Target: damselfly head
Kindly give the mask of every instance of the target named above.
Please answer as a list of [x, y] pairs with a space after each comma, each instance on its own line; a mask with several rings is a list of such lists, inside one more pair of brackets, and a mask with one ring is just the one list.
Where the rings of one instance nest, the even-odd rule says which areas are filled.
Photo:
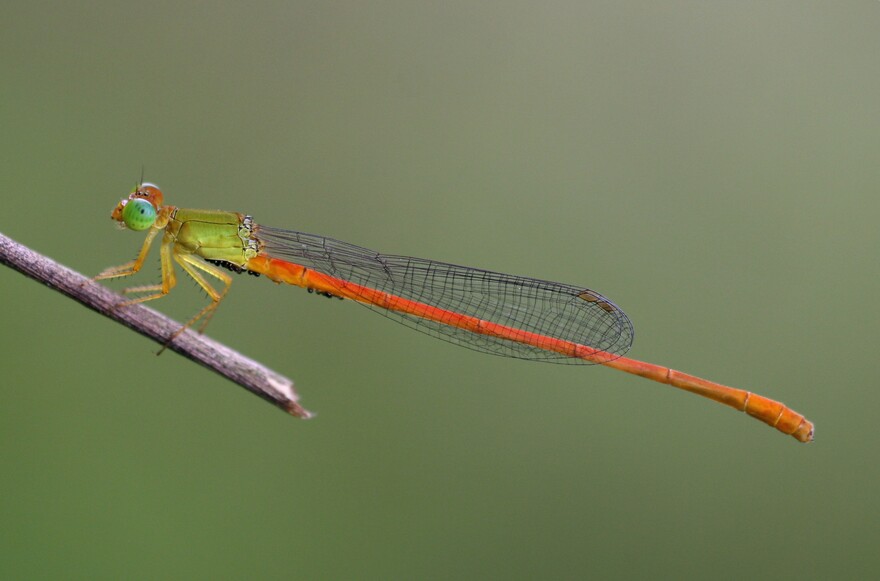
[[154, 223], [163, 200], [163, 194], [156, 184], [146, 183], [141, 183], [132, 190], [128, 197], [121, 200], [111, 213], [111, 218], [118, 223], [121, 227], [136, 230], [144, 230], [148, 228]]

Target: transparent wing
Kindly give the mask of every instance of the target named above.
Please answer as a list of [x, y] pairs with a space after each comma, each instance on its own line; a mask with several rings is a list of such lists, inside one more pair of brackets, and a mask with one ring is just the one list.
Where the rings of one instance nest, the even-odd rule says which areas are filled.
[[[628, 350], [633, 341], [633, 327], [625, 312], [601, 295], [586, 288], [411, 257], [381, 254], [365, 248], [321, 236], [260, 226], [255, 234], [264, 244], [263, 252], [273, 257], [295, 263], [332, 277], [434, 307], [503, 325], [517, 331], [580, 344], [600, 352], [595, 363], [616, 359]], [[559, 363], [592, 363], [514, 340], [475, 333], [453, 326], [365, 303], [360, 303], [403, 324], [435, 337], [482, 352], [502, 356]]]

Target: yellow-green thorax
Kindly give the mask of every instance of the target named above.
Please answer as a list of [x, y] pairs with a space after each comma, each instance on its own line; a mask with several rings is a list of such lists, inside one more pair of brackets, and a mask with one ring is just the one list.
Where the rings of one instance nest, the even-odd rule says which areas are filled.
[[198, 255], [207, 260], [222, 260], [243, 267], [247, 261], [259, 252], [258, 242], [252, 237], [253, 222], [251, 217], [235, 212], [175, 208], [170, 214], [165, 230], [165, 240], [174, 243], [178, 252], [186, 252]]

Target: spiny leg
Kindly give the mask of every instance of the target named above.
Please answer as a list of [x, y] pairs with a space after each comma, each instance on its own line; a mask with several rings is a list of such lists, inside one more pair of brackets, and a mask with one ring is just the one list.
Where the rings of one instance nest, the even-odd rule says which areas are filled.
[[[164, 297], [176, 285], [176, 278], [171, 260], [171, 251], [174, 243], [167, 238], [162, 241], [160, 248], [160, 258], [162, 279], [161, 284], [147, 285], [126, 288], [122, 291], [125, 295], [139, 293], [150, 292], [151, 294], [124, 301], [113, 306], [114, 309], [128, 306]], [[154, 238], [163, 228], [153, 227], [149, 231], [139, 254], [136, 259], [123, 265], [106, 269], [92, 280], [98, 280], [131, 276], [140, 270], [144, 262]]]
[[147, 285], [126, 288], [122, 292], [127, 295], [132, 294], [148, 292], [153, 293], [148, 295], [137, 297], [124, 302], [119, 305], [121, 307], [144, 302], [164, 297], [176, 284], [176, 277], [171, 259], [174, 243], [165, 239], [162, 243], [160, 250], [161, 277], [161, 284]]
[[[205, 262], [192, 254], [174, 251], [173, 256], [175, 260], [199, 285], [211, 298], [211, 302], [200, 311], [171, 336], [166, 344], [171, 342], [185, 330], [201, 320], [203, 320], [197, 331], [203, 332], [219, 304], [228, 291], [232, 282], [232, 278], [216, 267]], [[199, 270], [220, 280], [224, 285], [222, 292], [218, 292], [205, 278]]]
[[141, 268], [146, 258], [152, 243], [156, 236], [162, 229], [156, 226], [152, 226], [149, 230], [139, 253], [136, 259], [122, 265], [107, 268], [103, 271], [93, 278], [93, 280], [99, 280], [124, 277], [130, 276], [138, 272]]

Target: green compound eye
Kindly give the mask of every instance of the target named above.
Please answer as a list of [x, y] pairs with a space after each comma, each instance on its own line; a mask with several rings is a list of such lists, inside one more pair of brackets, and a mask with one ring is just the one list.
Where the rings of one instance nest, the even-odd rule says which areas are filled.
[[131, 199], [126, 204], [123, 210], [122, 215], [124, 224], [129, 228], [136, 231], [141, 231], [149, 228], [155, 222], [157, 215], [156, 210], [150, 202], [142, 199]]

